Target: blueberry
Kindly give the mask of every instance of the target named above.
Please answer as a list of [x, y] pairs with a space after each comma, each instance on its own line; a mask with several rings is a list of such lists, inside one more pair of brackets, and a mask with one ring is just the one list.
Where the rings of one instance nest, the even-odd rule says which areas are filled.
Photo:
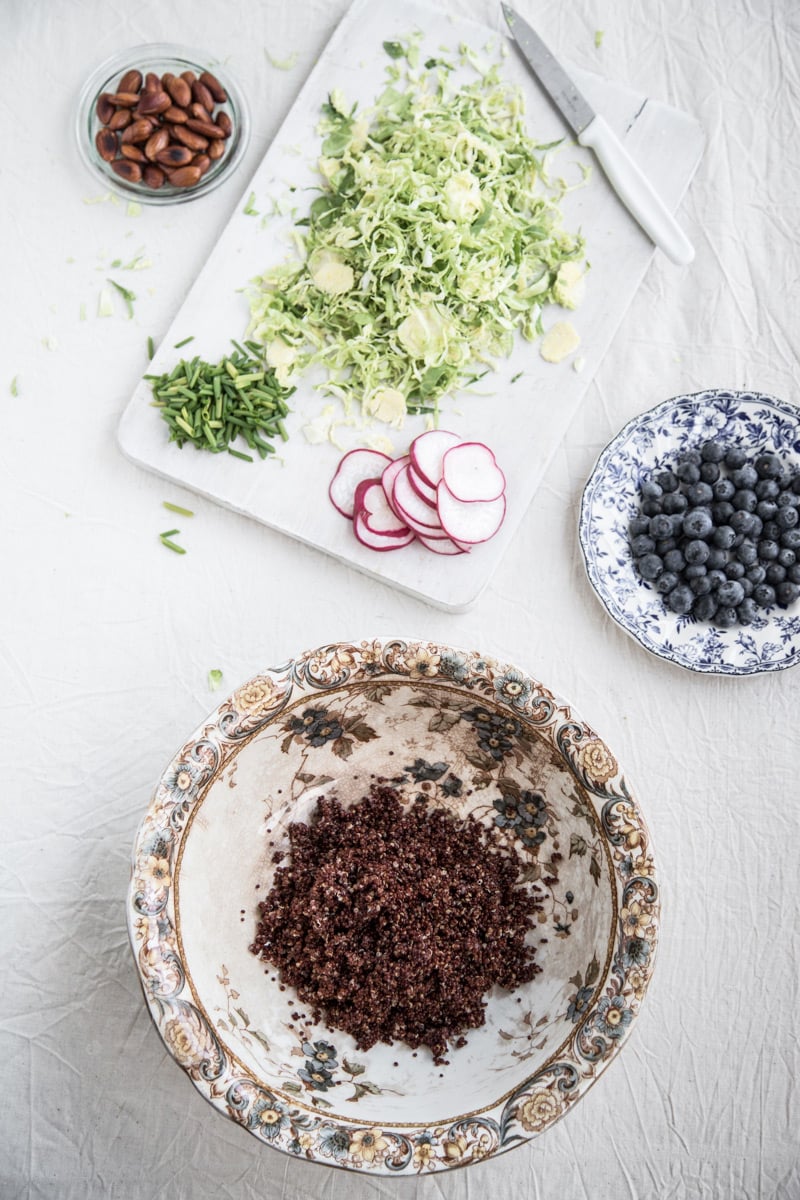
[[753, 595], [753, 599], [758, 606], [765, 608], [771, 607], [775, 604], [776, 596], [775, 589], [771, 586], [765, 583], [761, 583], [754, 588]]
[[683, 580], [691, 584], [695, 579], [706, 576], [707, 570], [705, 564], [701, 563], [687, 565], [683, 572]]
[[796, 563], [787, 569], [787, 580], [794, 583], [800, 583], [800, 563]]
[[686, 536], [693, 539], [705, 539], [712, 533], [714, 526], [712, 517], [707, 510], [700, 508], [687, 513], [683, 518], [681, 527]]
[[796, 551], [800, 548], [800, 529], [796, 528], [782, 532], [780, 539], [781, 546]]
[[724, 572], [718, 569], [709, 569], [707, 577], [711, 581], [712, 588], [716, 588], [726, 582], [727, 578]]
[[655, 481], [661, 488], [663, 493], [669, 493], [677, 491], [679, 486], [679, 481], [676, 475], [671, 470], [666, 470], [655, 476]]
[[782, 547], [779, 552], [777, 562], [782, 566], [787, 569], [793, 565], [797, 560], [797, 556], [795, 551], [788, 548]]
[[794, 603], [800, 596], [800, 584], [786, 581], [779, 584], [775, 589], [777, 602], [781, 608], [785, 608]]
[[757, 514], [753, 514], [753, 525], [751, 531], [751, 537], [756, 538], [763, 532], [763, 521]]
[[776, 560], [780, 549], [777, 543], [771, 539], [763, 539], [758, 542], [758, 550], [759, 558], [765, 563], [771, 561]]
[[656, 554], [650, 553], [636, 559], [636, 565], [639, 573], [643, 579], [650, 581], [656, 580], [662, 573], [664, 569], [664, 564], [662, 559]]
[[665, 594], [673, 590], [680, 582], [677, 572], [666, 570], [661, 574], [656, 582], [656, 590], [661, 593]]
[[669, 514], [676, 514], [684, 512], [688, 507], [688, 502], [685, 496], [679, 492], [673, 492], [671, 493], [665, 493], [661, 502], [661, 512]]
[[657, 541], [661, 539], [673, 537], [674, 526], [672, 517], [663, 513], [659, 513], [649, 519], [649, 534]]
[[800, 471], [794, 475], [791, 484], [791, 489], [795, 495], [800, 495]]
[[736, 533], [748, 534], [752, 531], [753, 523], [753, 514], [741, 509], [734, 512], [729, 519], [729, 523]]
[[763, 499], [758, 502], [755, 510], [756, 514], [764, 521], [774, 520], [778, 510], [777, 505], [773, 499]]
[[776, 503], [779, 509], [796, 506], [798, 502], [798, 499], [791, 490], [781, 489], [776, 498]]
[[724, 607], [734, 607], [741, 602], [744, 597], [744, 592], [740, 583], [736, 580], [728, 580], [717, 589], [717, 598], [719, 603]]
[[763, 479], [777, 479], [782, 473], [782, 464], [780, 458], [776, 455], [772, 453], [764, 453], [755, 459], [755, 469], [759, 477]]
[[756, 485], [754, 491], [759, 500], [775, 499], [779, 493], [780, 489], [776, 480], [766, 479], [760, 479]]
[[690, 586], [693, 593], [697, 596], [709, 594], [712, 590], [712, 583], [707, 573], [691, 578]]
[[774, 587], [785, 581], [787, 572], [786, 568], [777, 562], [772, 562], [767, 565], [765, 573], [765, 582]]
[[726, 550], [733, 546], [736, 536], [735, 532], [731, 526], [723, 524], [717, 527], [713, 532], [711, 536], [711, 540], [716, 547]]
[[713, 485], [713, 491], [715, 500], [722, 501], [730, 501], [735, 493], [736, 489], [733, 483], [727, 478], [722, 478]]
[[753, 466], [745, 462], [742, 466], [732, 471], [730, 476], [732, 481], [738, 489], [751, 489], [755, 487], [759, 477], [757, 472]]
[[710, 485], [701, 481], [687, 486], [685, 490], [685, 494], [691, 506], [698, 506], [712, 503], [713, 497], [713, 491]]
[[725, 464], [731, 470], [740, 469], [747, 461], [747, 455], [740, 447], [730, 447], [725, 454]]
[[783, 507], [778, 510], [776, 518], [776, 523], [781, 531], [784, 532], [794, 528], [800, 520], [800, 515], [795, 507]]
[[662, 512], [662, 503], [661, 499], [649, 498], [642, 501], [641, 508], [642, 513], [650, 517]]
[[707, 441], [700, 446], [700, 455], [704, 462], [718, 464], [722, 462], [725, 457], [725, 448], [717, 442], [713, 441]]
[[727, 563], [724, 569], [726, 577], [731, 580], [739, 580], [744, 577], [746, 569], [742, 563], [734, 560]]
[[704, 461], [700, 467], [700, 478], [702, 482], [712, 485], [716, 483], [721, 477], [720, 467], [715, 463]]
[[695, 539], [687, 542], [683, 549], [684, 558], [687, 564], [694, 565], [706, 563], [710, 552], [710, 548], [706, 541]]
[[634, 557], [638, 558], [655, 550], [655, 540], [646, 534], [640, 534], [631, 540], [631, 549]]
[[736, 553], [737, 560], [746, 567], [750, 567], [756, 563], [758, 558], [758, 552], [755, 543], [748, 539], [743, 541], [737, 548]]
[[741, 509], [751, 513], [757, 510], [758, 500], [755, 493], [752, 489], [744, 488], [738, 488], [734, 493], [731, 502], [737, 509]]
[[663, 493], [661, 486], [656, 482], [652, 480], [646, 480], [640, 484], [640, 493], [643, 499], [660, 499]]
[[688, 463], [699, 467], [703, 461], [702, 456], [698, 449], [685, 451], [683, 452], [680, 459], [681, 462]]
[[676, 548], [668, 551], [663, 560], [666, 570], [680, 572], [685, 568], [685, 559], [683, 554], [680, 549]]
[[669, 537], [671, 538], [660, 539], [656, 542], [655, 553], [659, 554], [662, 558], [668, 551], [677, 547], [678, 543], [676, 537]]
[[681, 482], [692, 485], [700, 481], [700, 471], [699, 466], [687, 461], [683, 461], [675, 468], [675, 474]]
[[719, 525], [726, 524], [730, 519], [736, 510], [731, 502], [725, 501], [718, 501], [711, 505], [711, 515], [715, 523]]
[[722, 570], [725, 566], [729, 559], [729, 555], [728, 551], [716, 546], [712, 546], [710, 552], [707, 562], [708, 569]]
[[656, 582], [656, 590], [661, 593], [665, 594], [673, 590], [680, 582], [677, 572], [667, 570], [662, 573]]
[[737, 607], [737, 614], [738, 622], [742, 625], [751, 625], [757, 616], [757, 607], [752, 599], [746, 597]]
[[695, 600], [692, 611], [694, 616], [699, 620], [704, 621], [709, 621], [716, 615], [718, 604], [712, 595], [701, 595]]
[[649, 518], [640, 514], [631, 519], [628, 526], [628, 531], [631, 538], [635, 537], [641, 534], [647, 534], [649, 531], [650, 521], [654, 518]]
[[665, 598], [665, 603], [668, 609], [674, 613], [680, 615], [688, 613], [691, 609], [695, 598], [690, 588], [683, 584], [678, 584]]
[[769, 540], [778, 541], [782, 532], [777, 524], [775, 520], [764, 522], [762, 529], [762, 539]]
[[714, 619], [715, 624], [720, 628], [731, 628], [736, 625], [738, 620], [736, 609], [733, 607], [721, 605], [717, 610]]
[[745, 598], [751, 597], [755, 586], [746, 576], [739, 580], [740, 583], [744, 592]]
[[763, 582], [765, 578], [766, 569], [761, 563], [757, 563], [747, 569], [746, 574], [746, 579], [755, 586]]

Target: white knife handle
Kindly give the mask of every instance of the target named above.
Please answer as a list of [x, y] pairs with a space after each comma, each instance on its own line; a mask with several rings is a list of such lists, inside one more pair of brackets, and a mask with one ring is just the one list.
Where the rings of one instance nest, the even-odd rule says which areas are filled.
[[593, 149], [616, 193], [652, 241], [674, 262], [685, 266], [694, 259], [694, 249], [678, 224], [620, 141], [602, 117], [597, 115], [577, 138], [580, 144]]

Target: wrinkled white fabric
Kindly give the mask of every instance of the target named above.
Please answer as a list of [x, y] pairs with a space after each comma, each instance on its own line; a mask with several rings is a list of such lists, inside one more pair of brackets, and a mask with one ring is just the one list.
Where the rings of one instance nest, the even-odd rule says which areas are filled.
[[[0, 1196], [23, 1200], [366, 1200], [373, 1197], [525, 1197], [531, 1200], [714, 1200], [800, 1197], [800, 1025], [797, 670], [746, 679], [698, 677], [647, 655], [607, 618], [585, 579], [576, 534], [577, 505], [596, 455], [628, 419], [668, 396], [712, 386], [749, 387], [798, 400], [800, 11], [791, 0], [618, 0], [516, 0], [559, 54], [697, 116], [708, 135], [705, 155], [679, 214], [698, 254], [684, 272], [657, 255], [501, 567], [474, 610], [454, 617], [394, 591], [311, 550], [143, 472], [123, 459], [115, 443], [118, 418], [147, 363], [146, 342], [164, 332], [345, 6], [343, 0], [248, 3], [244, 0], [6, 1], [0, 14], [0, 175], [3, 314], [0, 449], [0, 679], [3, 710], [0, 803]], [[519, 663], [575, 704], [625, 763], [651, 827], [663, 891], [663, 930], [654, 982], [626, 1049], [575, 1109], [541, 1138], [483, 1165], [415, 1181], [358, 1177], [274, 1154], [207, 1106], [165, 1051], [145, 1008], [127, 939], [124, 902], [132, 841], [155, 779], [181, 740], [214, 705], [207, 672], [219, 668], [229, 689], [260, 668], [327, 640], [402, 633], [474, 646]], [[250, 99], [254, 135], [238, 180], [200, 203], [127, 215], [124, 204], [88, 203], [103, 193], [77, 160], [72, 123], [80, 84], [99, 61], [120, 49], [159, 39], [211, 49], [235, 70]], [[98, 296], [114, 260], [142, 253], [153, 265], [130, 275], [135, 316], [97, 317]], [[501, 29], [500, 6], [489, 0], [443, 0], [444, 6]], [[159, 545], [158, 533], [176, 524], [188, 553], [180, 558]], [[192, 508], [192, 519], [165, 514], [164, 499]], [[266, 51], [279, 60], [298, 55], [290, 71], [271, 66]]]

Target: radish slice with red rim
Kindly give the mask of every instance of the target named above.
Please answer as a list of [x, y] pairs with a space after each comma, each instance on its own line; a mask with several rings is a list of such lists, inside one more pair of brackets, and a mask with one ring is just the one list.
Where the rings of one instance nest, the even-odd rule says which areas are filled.
[[451, 494], [461, 502], [496, 501], [505, 491], [506, 479], [489, 447], [479, 442], [463, 442], [446, 450], [442, 462], [442, 480]]
[[445, 533], [457, 543], [471, 545], [487, 541], [497, 533], [505, 519], [506, 505], [505, 494], [488, 501], [462, 501], [453, 496], [444, 482], [440, 482], [437, 491], [439, 517]]
[[409, 526], [402, 521], [389, 504], [380, 479], [365, 480], [357, 486], [355, 501], [355, 514], [363, 517], [364, 523], [370, 531], [376, 534], [389, 537], [403, 537], [409, 533]]
[[413, 440], [409, 448], [409, 455], [415, 471], [429, 487], [436, 488], [441, 478], [443, 457], [447, 450], [460, 443], [462, 439], [454, 433], [444, 430], [434, 429], [419, 435]]
[[450, 538], [446, 536], [442, 538], [431, 538], [418, 534], [417, 539], [425, 548], [434, 553], [445, 556], [451, 556], [460, 555], [468, 552], [470, 548], [458, 545]]
[[336, 509], [344, 516], [350, 518], [354, 516], [355, 495], [358, 485], [365, 480], [380, 477], [383, 471], [392, 460], [389, 456], [381, 452], [365, 448], [358, 448], [346, 453], [340, 461], [329, 487], [329, 498]]
[[415, 540], [415, 534], [409, 529], [405, 535], [400, 537], [377, 533], [369, 528], [365, 521], [365, 513], [361, 512], [356, 514], [353, 520], [353, 530], [358, 541], [368, 548], [381, 552], [386, 552], [403, 548]]
[[437, 509], [421, 498], [413, 488], [408, 477], [409, 466], [405, 466], [399, 471], [394, 480], [392, 495], [392, 505], [399, 516], [413, 526], [418, 525], [426, 526], [433, 531], [441, 526], [441, 522], [437, 513]]
[[394, 508], [393, 493], [394, 482], [398, 473], [409, 464], [409, 457], [406, 455], [390, 461], [385, 467], [381, 476], [381, 482], [388, 502], [390, 506], [396, 512]]
[[433, 508], [435, 508], [437, 502], [436, 489], [427, 483], [419, 474], [416, 470], [409, 456], [408, 461], [408, 480], [414, 490], [423, 501]]

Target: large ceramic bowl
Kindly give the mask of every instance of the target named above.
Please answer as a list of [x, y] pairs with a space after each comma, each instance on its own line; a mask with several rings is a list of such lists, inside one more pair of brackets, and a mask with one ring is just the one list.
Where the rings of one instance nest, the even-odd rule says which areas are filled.
[[[318, 1163], [382, 1174], [430, 1173], [475, 1162], [526, 1142], [569, 1112], [618, 1052], [632, 1029], [653, 969], [659, 909], [651, 842], [640, 811], [615, 756], [599, 736], [547, 688], [513, 666], [430, 642], [372, 640], [325, 646], [258, 675], [238, 688], [183, 745], [159, 781], [136, 841], [128, 907], [131, 941], [150, 1012], [170, 1053], [206, 1099], [268, 1146]], [[283, 846], [288, 823], [308, 817], [319, 795], [336, 794], [345, 803], [362, 797], [372, 774], [393, 778], [404, 802], [418, 799], [462, 816], [471, 812], [520, 853], [525, 886], [536, 889], [543, 905], [535, 938], [541, 972], [518, 992], [489, 994], [485, 1026], [468, 1033], [466, 1045], [449, 1053], [449, 1065], [435, 1065], [428, 1050], [414, 1052], [399, 1042], [360, 1052], [349, 1035], [309, 1022], [308, 1010], [249, 949], [255, 932], [257, 902], [271, 887], [273, 846]]]
[[644, 648], [674, 664], [698, 672], [739, 676], [788, 668], [800, 661], [800, 605], [762, 612], [750, 626], [724, 629], [667, 611], [661, 596], [637, 575], [629, 545], [628, 524], [638, 511], [640, 483], [657, 471], [674, 464], [681, 452], [697, 448], [710, 438], [752, 452], [759, 450], [775, 452], [786, 462], [800, 462], [800, 409], [795, 405], [761, 393], [713, 389], [671, 398], [632, 419], [602, 452], [583, 492], [578, 534], [590, 583], [610, 616]]

